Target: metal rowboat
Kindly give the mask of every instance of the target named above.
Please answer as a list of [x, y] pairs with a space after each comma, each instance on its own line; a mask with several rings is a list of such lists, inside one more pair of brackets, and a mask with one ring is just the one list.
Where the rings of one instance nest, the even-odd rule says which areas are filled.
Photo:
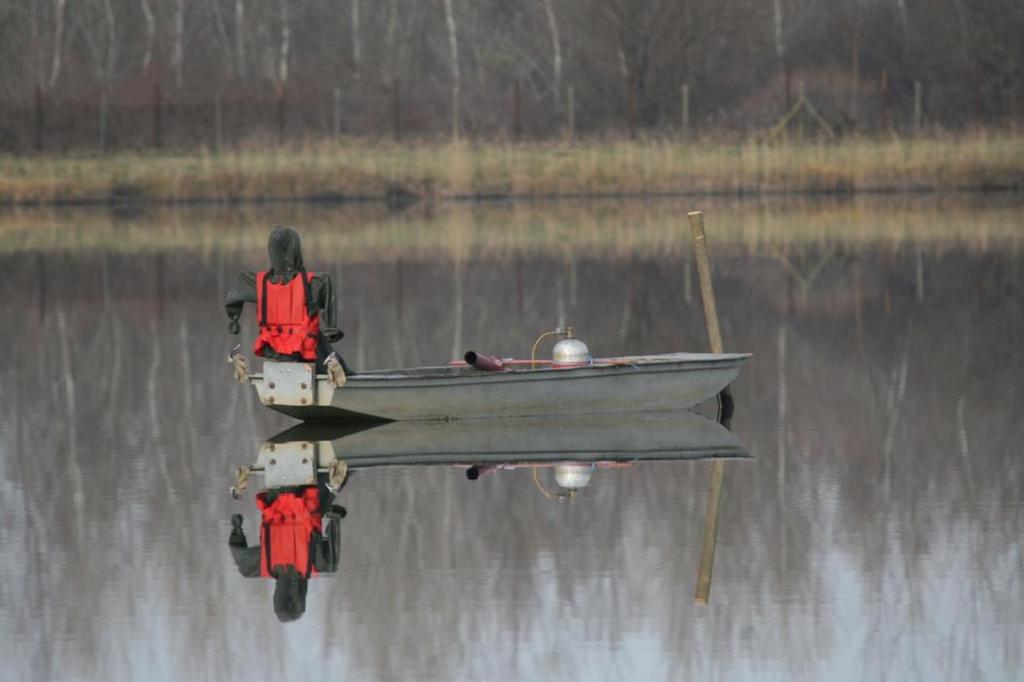
[[350, 377], [342, 388], [334, 388], [324, 375], [314, 376], [314, 365], [306, 363], [264, 361], [263, 373], [249, 376], [263, 405], [301, 420], [312, 422], [343, 421], [414, 421], [594, 414], [604, 415], [689, 408], [713, 397], [736, 378], [743, 363], [752, 356], [747, 353], [673, 353], [667, 354], [628, 356], [595, 361], [587, 366], [557, 368], [549, 366], [519, 367], [499, 372], [484, 371], [464, 365], [366, 371]]

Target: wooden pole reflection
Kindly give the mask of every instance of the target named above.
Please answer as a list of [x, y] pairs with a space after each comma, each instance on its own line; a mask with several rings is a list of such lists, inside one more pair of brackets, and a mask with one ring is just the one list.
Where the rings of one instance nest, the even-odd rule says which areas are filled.
[[[694, 599], [696, 604], [707, 604], [709, 599], [717, 539], [717, 529], [722, 487], [725, 471], [725, 461], [717, 460], [713, 463], [706, 515], [703, 542]], [[723, 347], [711, 275], [710, 261], [703, 221], [703, 212], [690, 212], [688, 216], [696, 259], [703, 306], [711, 351], [713, 353], [723, 353]], [[720, 417], [725, 416], [724, 411], [731, 411], [731, 398], [726, 387], [720, 397]]]

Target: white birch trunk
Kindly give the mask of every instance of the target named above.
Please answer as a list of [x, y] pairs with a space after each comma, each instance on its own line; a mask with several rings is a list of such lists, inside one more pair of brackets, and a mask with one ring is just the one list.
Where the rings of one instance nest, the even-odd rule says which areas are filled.
[[155, 18], [150, 4], [150, 0], [140, 0], [140, 6], [144, 17], [146, 30], [144, 54], [141, 67], [143, 71], [148, 73], [152, 58], [155, 30]]
[[40, 41], [39, 34], [39, 19], [38, 0], [31, 0], [31, 8], [29, 14], [30, 30], [30, 42], [32, 75], [34, 83], [37, 87], [41, 86], [44, 79], [43, 75], [42, 58], [39, 48]]
[[245, 54], [244, 27], [245, 23], [244, 18], [244, 0], [235, 0], [235, 57], [238, 77], [243, 79], [245, 72]]
[[909, 33], [909, 25], [907, 9], [905, 0], [895, 0], [905, 41], [908, 39]]
[[106, 81], [101, 86], [99, 108], [99, 147], [101, 151], [105, 151], [107, 147], [107, 107], [108, 95]]
[[457, 138], [459, 134], [459, 97], [461, 83], [458, 54], [458, 42], [455, 19], [451, 0], [444, 0], [445, 14], [449, 37], [449, 42], [452, 66], [452, 135]]
[[395, 50], [395, 44], [397, 32], [398, 16], [398, 11], [397, 0], [389, 0], [388, 19], [385, 34], [386, 56], [387, 61], [386, 74], [388, 85], [393, 87], [397, 79], [397, 68], [398, 62]]
[[229, 76], [234, 74], [234, 53], [225, 23], [223, 13], [221, 7], [221, 0], [211, 0], [210, 5], [215, 23], [216, 29], [216, 34], [220, 42], [221, 51], [223, 52], [225, 70]]
[[351, 22], [351, 37], [352, 43], [354, 74], [357, 81], [361, 78], [362, 70], [362, 49], [360, 35], [361, 37], [359, 0], [351, 0], [350, 10]]
[[104, 11], [107, 33], [107, 44], [106, 57], [104, 69], [104, 80], [108, 83], [112, 78], [116, 66], [117, 52], [116, 25], [113, 7], [112, 0], [104, 0]]
[[853, 121], [857, 121], [858, 115], [858, 107], [860, 80], [860, 58], [863, 22], [862, 8], [860, 2], [855, 2], [855, 11], [854, 30], [852, 39], [851, 68], [850, 103], [849, 104], [850, 115]]
[[108, 111], [109, 87], [112, 80], [116, 64], [117, 53], [116, 24], [112, 0], [104, 0], [103, 7], [106, 38], [106, 50], [100, 69], [101, 73], [100, 116], [100, 148], [105, 152], [107, 145]]
[[54, 35], [53, 54], [48, 82], [48, 87], [52, 88], [55, 84], [57, 80], [61, 69], [62, 59], [62, 52], [65, 18], [66, 0], [54, 0]]
[[775, 50], [780, 72], [784, 74], [785, 70], [785, 50], [783, 28], [783, 16], [781, 4], [781, 0], [773, 0], [773, 14], [774, 36]]
[[290, 34], [289, 11], [288, 0], [281, 0], [280, 5], [281, 32], [278, 71], [278, 84], [283, 87], [287, 83], [289, 72]]
[[184, 28], [184, 19], [185, 9], [184, 0], [176, 0], [172, 39], [172, 50], [171, 61], [175, 77], [175, 81], [178, 88], [183, 87], [183, 50]]
[[552, 43], [552, 66], [553, 84], [555, 95], [556, 103], [561, 104], [562, 76], [562, 58], [557, 20], [553, 10], [552, 0], [543, 0], [544, 7], [548, 22]]

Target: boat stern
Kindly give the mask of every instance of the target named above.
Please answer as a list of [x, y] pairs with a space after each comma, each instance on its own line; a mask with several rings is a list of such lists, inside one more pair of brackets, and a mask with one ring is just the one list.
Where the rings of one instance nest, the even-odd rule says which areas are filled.
[[262, 374], [254, 374], [249, 377], [254, 386], [261, 402], [270, 408], [287, 407], [330, 406], [335, 388], [325, 377], [318, 377], [315, 373], [315, 365], [311, 363], [268, 361], [264, 361]]

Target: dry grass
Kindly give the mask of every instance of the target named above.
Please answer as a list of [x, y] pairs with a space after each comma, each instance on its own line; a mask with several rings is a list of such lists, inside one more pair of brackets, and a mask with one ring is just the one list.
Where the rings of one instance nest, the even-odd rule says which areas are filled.
[[703, 210], [716, 252], [798, 252], [804, 249], [879, 247], [895, 250], [909, 246], [934, 254], [953, 249], [1019, 251], [1024, 235], [1020, 229], [1022, 210], [1016, 197], [966, 194], [944, 198], [928, 195], [738, 199], [722, 197], [534, 202], [451, 203], [392, 212], [379, 204], [330, 206], [300, 203], [276, 205], [149, 207], [129, 215], [100, 208], [17, 208], [0, 211], [0, 253], [63, 250], [96, 250], [132, 253], [159, 251], [242, 252], [257, 260], [264, 256], [269, 229], [275, 224], [288, 224], [299, 229], [309, 259], [318, 262], [389, 262], [400, 258], [448, 260], [540, 253], [573, 257], [683, 254], [689, 251], [690, 237], [685, 215], [688, 210]]
[[854, 192], [886, 190], [1024, 188], [1024, 139], [1010, 134], [981, 132], [965, 136], [944, 135], [910, 140], [847, 139], [837, 142], [715, 144], [707, 142], [685, 145], [671, 141], [590, 141], [572, 146], [552, 144], [454, 143], [395, 146], [354, 140], [288, 148], [240, 149], [218, 155], [204, 152], [187, 155], [128, 153], [91, 157], [76, 156], [0, 157], [0, 203], [99, 202], [125, 200], [186, 201], [198, 200], [241, 201], [292, 199], [383, 198], [405, 192], [422, 197], [623, 195], [796, 192]]

